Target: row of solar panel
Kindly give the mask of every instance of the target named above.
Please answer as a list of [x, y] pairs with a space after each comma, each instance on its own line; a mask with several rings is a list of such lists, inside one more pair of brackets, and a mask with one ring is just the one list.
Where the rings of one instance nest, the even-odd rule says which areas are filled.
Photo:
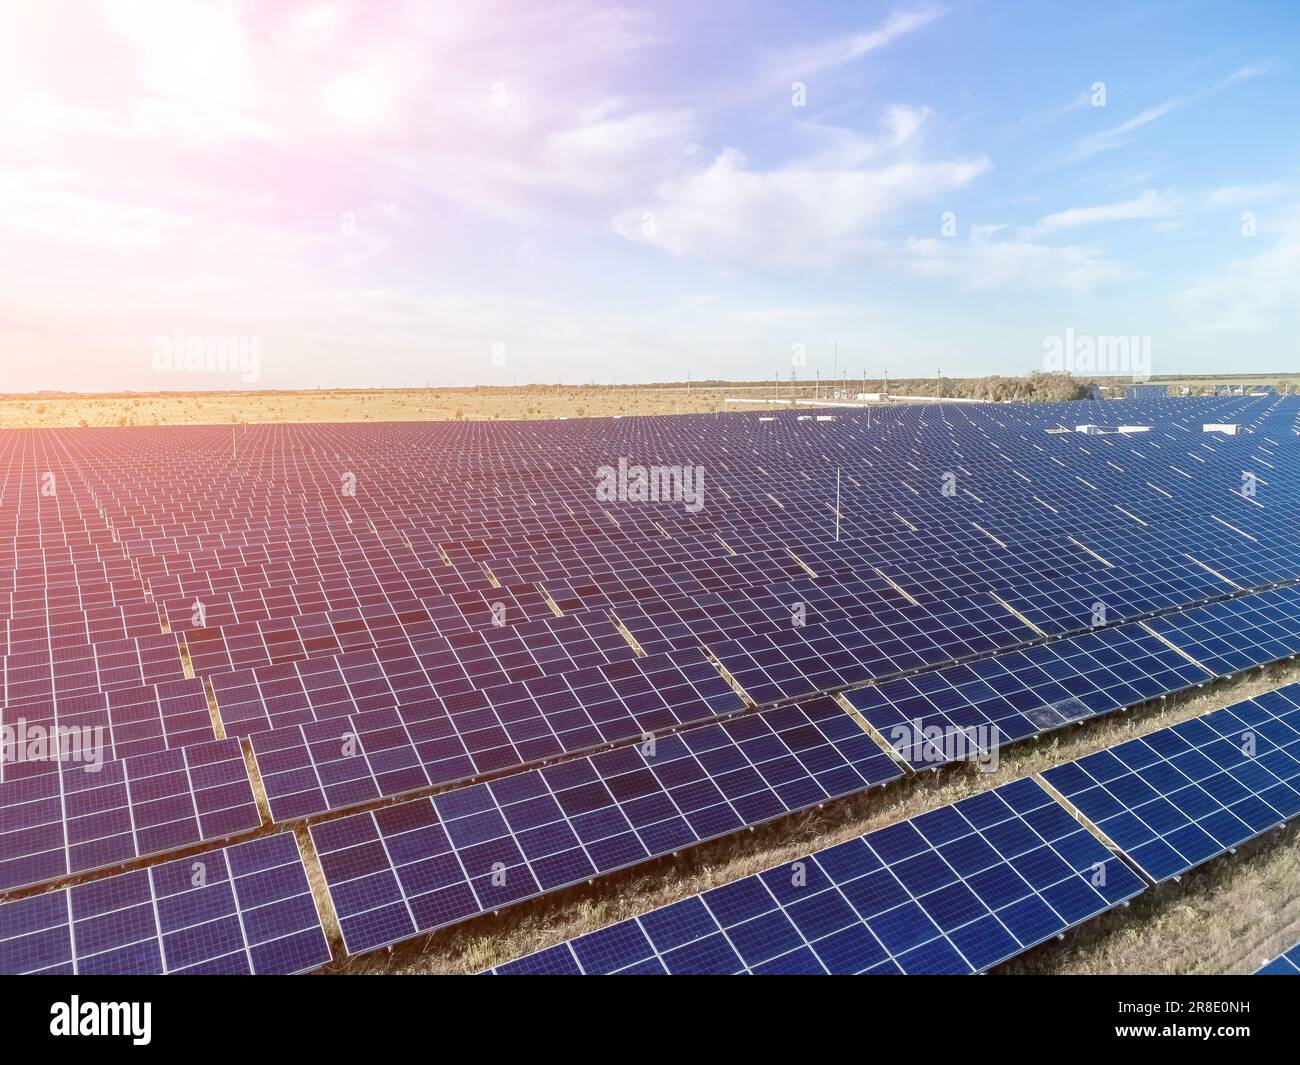
[[1038, 784], [1028, 778], [866, 835], [501, 966], [497, 974], [856, 974], [962, 974], [985, 970], [1143, 892], [1144, 882], [1073, 818]]
[[[1029, 777], [514, 961], [493, 970], [498, 974], [691, 973], [979, 973], [1135, 896], [1147, 886], [1129, 863], [1158, 881], [1184, 872], [1300, 814], [1300, 685], [1292, 685], [1046, 771], [1042, 778], [1071, 805], [1065, 808], [1038, 782]], [[1281, 973], [1296, 960], [1283, 957], [1270, 968]]]
[[[622, 868], [795, 811], [897, 779], [901, 771], [852, 719], [827, 699], [761, 712], [435, 796], [312, 825], [312, 833], [349, 952], [361, 952]], [[312, 801], [320, 802], [320, 790], [308, 788]]]
[[[597, 788], [597, 833], [590, 841], [574, 830], [581, 807], [571, 812], [551, 798], [544, 807], [551, 820], [535, 844], [532, 821], [512, 818], [503, 807], [519, 788], [526, 801], [540, 798], [542, 777], [527, 775], [440, 797], [317, 825], [312, 829], [335, 907], [346, 929], [351, 924], [350, 950], [366, 949], [449, 923], [686, 845], [687, 837], [666, 838], [658, 851], [645, 847], [635, 816], [628, 818], [610, 793]], [[1161, 776], [1147, 787], [1165, 786], [1158, 808], [1123, 811], [1121, 840], [1156, 873], [1172, 876], [1213, 855], [1205, 840], [1227, 848], [1292, 816], [1300, 807], [1295, 754], [1300, 751], [1300, 713], [1296, 712], [1298, 687], [1226, 710], [1109, 752], [1122, 762], [1135, 749], [1161, 745], [1172, 752], [1179, 743], [1196, 749], [1180, 776]], [[1073, 785], [1071, 774], [1096, 766], [1099, 756], [1050, 771], [1046, 780], [1068, 797], [1081, 794], [1080, 809], [1112, 824], [1092, 795]], [[1255, 754], [1230, 755], [1228, 736], [1247, 729], [1257, 730]], [[617, 840], [617, 858], [603, 865], [582, 848]], [[1148, 816], [1170, 836], [1154, 839], [1139, 836]], [[1202, 818], [1204, 826], [1177, 820], [1179, 803]], [[452, 832], [446, 821], [453, 810], [466, 820], [464, 833]], [[568, 772], [591, 773], [567, 763], [548, 770], [561, 779]], [[1182, 866], [1155, 863], [1172, 852], [1185, 861]], [[563, 852], [562, 874], [552, 875], [549, 864]], [[695, 793], [709, 794], [716, 805], [717, 784]], [[460, 806], [471, 792], [480, 796], [470, 807]], [[653, 816], [664, 817], [665, 803]]]
[[1300, 654], [1300, 588], [1288, 587], [1166, 616], [1146, 623], [1106, 629], [849, 692], [846, 698], [881, 734], [909, 738], [907, 757], [914, 768], [927, 768], [952, 760], [952, 755], [926, 737], [962, 734], [986, 746], [1037, 734], [1065, 723], [1128, 706], [1254, 666]]
[[103, 692], [87, 692], [51, 700], [0, 706], [0, 724], [5, 729], [0, 740], [0, 782], [24, 775], [54, 771], [48, 759], [30, 759], [21, 752], [24, 739], [53, 729], [93, 737], [101, 760], [121, 759], [212, 741], [215, 734], [202, 680], [193, 679]]
[[[549, 713], [533, 698], [496, 705], [477, 699], [451, 706], [425, 698], [377, 711], [363, 711], [255, 735], [253, 745], [275, 819], [291, 819], [452, 783], [548, 757], [649, 734], [664, 726], [661, 706], [653, 719], [622, 714], [595, 721], [589, 691], [554, 702], [568, 688], [547, 693]], [[988, 751], [994, 746], [1203, 681], [1207, 674], [1139, 626], [1121, 626], [851, 693], [850, 701], [916, 770]], [[121, 794], [96, 790], [95, 820], [74, 816], [54, 801], [53, 789], [78, 770], [67, 765], [42, 784], [34, 778], [58, 763], [17, 761], [11, 751], [0, 796], [11, 830], [0, 882], [7, 887], [35, 883], [164, 848], [132, 837], [119, 823], [133, 811], [125, 768], [102, 779], [125, 787]], [[685, 704], [701, 707], [666, 718], [668, 725], [687, 724], [741, 708], [702, 661], [724, 706], [706, 706], [695, 688], [684, 688]], [[1272, 600], [1269, 610], [1293, 609], [1293, 589], [1250, 599]], [[201, 706], [189, 705], [182, 716], [195, 721], [196, 735], [211, 735]], [[1205, 609], [1259, 615], [1244, 599]], [[66, 727], [91, 718], [66, 717], [57, 723]], [[242, 765], [235, 766], [233, 752], [228, 760], [245, 787]], [[88, 828], [111, 819], [115, 830]], [[221, 838], [202, 828], [196, 839]], [[562, 733], [553, 729], [557, 720], [570, 724]], [[147, 810], [135, 820], [150, 826]], [[255, 823], [255, 810], [238, 815]]]
[[84, 975], [239, 974], [289, 974], [310, 971], [327, 963], [331, 956], [293, 833], [285, 832], [60, 890], [0, 905], [0, 973]]
[[[1140, 626], [1120, 626], [848, 693], [848, 700], [914, 769], [929, 768], [958, 758], [986, 754], [993, 746], [1045, 732], [1073, 721], [1123, 708], [1206, 681], [1209, 674]], [[276, 818], [302, 816], [433, 786], [449, 785], [476, 776], [646, 733], [630, 728], [554, 733], [539, 731], [536, 715], [505, 710], [481, 699], [442, 702], [424, 698], [381, 711], [363, 712], [252, 735], [253, 745]]]
[[225, 739], [114, 761], [103, 761], [95, 748], [78, 749], [69, 739], [58, 758], [43, 755], [36, 763], [16, 762], [10, 769], [33, 765], [40, 770], [29, 775], [16, 775], [0, 784], [0, 890], [13, 890], [241, 834], [262, 824], [238, 739]]

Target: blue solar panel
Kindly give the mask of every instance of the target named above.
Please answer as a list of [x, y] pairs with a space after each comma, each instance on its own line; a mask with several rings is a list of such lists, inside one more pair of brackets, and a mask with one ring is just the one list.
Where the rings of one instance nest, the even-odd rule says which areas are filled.
[[1145, 884], [1032, 780], [1024, 779], [687, 899], [498, 967], [497, 974], [701, 974], [959, 974], [983, 971], [1141, 893]]
[[[849, 692], [846, 698], [915, 769], [929, 768], [1013, 741], [1047, 732], [1073, 722], [1135, 704], [1206, 681], [1208, 674], [1138, 625], [1126, 625], [1071, 637]], [[956, 749], [957, 737], [968, 747], [970, 751]]]
[[870, 615], [795, 626], [788, 622], [782, 630], [746, 636], [709, 646], [719, 663], [755, 702], [761, 703], [809, 695], [1012, 646], [1037, 638], [1035, 632], [986, 595], [930, 607], [905, 605], [891, 610], [872, 611]]
[[1149, 626], [1219, 676], [1227, 676], [1245, 669], [1273, 662], [1300, 653], [1300, 588], [1290, 587], [1233, 599], [1194, 610], [1151, 619]]
[[282, 833], [50, 893], [0, 904], [0, 974], [156, 975], [167, 974], [291, 974], [318, 968], [331, 958], [293, 834]]
[[1172, 878], [1300, 814], [1300, 685], [1293, 685], [1159, 731], [1044, 772], [1042, 777], [1156, 881]]
[[640, 862], [797, 810], [898, 778], [901, 773], [885, 753], [832, 700], [818, 700], [697, 727], [632, 746], [443, 794], [315, 825], [312, 833], [349, 952], [367, 950]]
[[48, 882], [70, 874], [96, 870], [206, 842], [227, 838], [259, 826], [261, 822], [238, 739], [227, 739], [117, 761], [48, 763], [59, 771], [17, 778], [0, 784], [0, 888], [6, 890]]
[[159, 684], [70, 693], [33, 702], [15, 702], [0, 706], [0, 782], [53, 769], [53, 763], [26, 761], [17, 749], [20, 737], [33, 735], [36, 728], [61, 730], [97, 736], [104, 760], [121, 759], [214, 740], [209, 710], [201, 681], [183, 679]]
[[741, 709], [742, 702], [698, 652], [625, 661], [605, 670], [580, 670], [528, 684], [508, 685], [448, 698], [413, 698], [397, 707], [330, 717], [302, 725], [253, 734], [251, 740], [274, 817], [278, 820], [359, 804], [377, 798], [463, 781], [479, 776], [652, 734], [655, 730], [717, 717]]
[[242, 735], [412, 704], [441, 713], [455, 735], [473, 752], [480, 772], [497, 771], [638, 736], [653, 731], [706, 720], [739, 710], [744, 704], [699, 649], [612, 662], [542, 677], [440, 696], [417, 660], [391, 645], [364, 652], [212, 677], [227, 732]]
[[1253, 975], [1300, 975], [1300, 943], [1270, 962], [1255, 972]]

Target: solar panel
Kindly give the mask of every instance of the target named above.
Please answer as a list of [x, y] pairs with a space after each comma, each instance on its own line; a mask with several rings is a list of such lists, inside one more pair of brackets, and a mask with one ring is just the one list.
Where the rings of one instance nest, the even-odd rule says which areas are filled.
[[286, 832], [56, 891], [0, 904], [0, 973], [84, 975], [241, 974], [292, 974], [319, 968], [331, 957], [294, 836]]
[[1149, 626], [1219, 676], [1228, 676], [1245, 669], [1273, 662], [1300, 653], [1300, 588], [1290, 587], [1236, 598], [1194, 610], [1151, 619]]
[[155, 685], [62, 695], [54, 699], [0, 706], [0, 724], [5, 728], [0, 743], [0, 781], [51, 769], [48, 762], [43, 766], [16, 752], [22, 736], [34, 736], [34, 728], [70, 730], [93, 736], [98, 728], [105, 759], [120, 759], [211, 741], [214, 737], [209, 709], [201, 680], [181, 680]]
[[844, 619], [803, 626], [787, 624], [783, 631], [762, 633], [710, 646], [717, 660], [755, 702], [762, 703], [812, 694], [1015, 645], [1035, 638], [1035, 632], [985, 595], [942, 607], [907, 606], [872, 613], [868, 619]]
[[920, 770], [989, 751], [992, 747], [1046, 732], [1075, 721], [1136, 704], [1204, 682], [1209, 674], [1136, 624], [1105, 629], [848, 692], [846, 698], [914, 768]]
[[261, 821], [238, 740], [226, 739], [118, 761], [49, 763], [57, 770], [0, 782], [0, 890], [11, 890], [231, 836], [259, 826]]
[[1256, 971], [1253, 975], [1300, 975], [1300, 944], [1297, 945]]
[[1292, 685], [1045, 771], [1042, 777], [1157, 882], [1174, 877], [1300, 814], [1300, 685]]
[[311, 830], [349, 952], [364, 951], [606, 873], [900, 777], [899, 769], [853, 720], [828, 699], [688, 729], [641, 744], [366, 813], [314, 825]]
[[1023, 779], [583, 936], [494, 969], [496, 974], [850, 974], [959, 974], [981, 972], [1141, 893], [1145, 884], [1032, 780]]
[[[603, 741], [639, 735], [646, 731], [713, 717], [741, 708], [741, 701], [699, 650], [636, 659], [624, 644], [629, 654], [547, 675], [531, 666], [517, 674], [520, 679], [504, 682], [494, 670], [483, 687], [476, 687], [459, 667], [422, 662], [417, 655], [392, 645], [359, 652], [213, 676], [211, 680], [227, 733], [239, 735], [439, 697], [453, 714], [469, 708], [485, 711], [500, 731], [507, 722], [520, 722], [513, 732], [522, 738], [551, 733], [546, 757]], [[497, 746], [503, 746], [512, 737], [504, 734]]]

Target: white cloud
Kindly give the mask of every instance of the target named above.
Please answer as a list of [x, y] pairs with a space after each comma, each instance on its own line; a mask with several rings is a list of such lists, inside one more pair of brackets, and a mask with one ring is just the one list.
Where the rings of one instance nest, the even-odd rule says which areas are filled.
[[1130, 143], [1133, 139], [1132, 134], [1178, 108], [1183, 102], [1178, 100], [1169, 100], [1144, 111], [1123, 123], [1109, 129], [1083, 137], [1076, 144], [1075, 156], [1079, 158], [1086, 157]]
[[944, 13], [938, 7], [928, 7], [911, 11], [891, 13], [885, 23], [877, 29], [846, 34], [816, 44], [795, 46], [767, 54], [764, 61], [765, 75], [773, 84], [786, 86], [796, 80], [803, 80], [822, 71], [856, 60], [869, 53], [885, 47], [902, 37], [933, 22]]
[[1022, 239], [999, 241], [977, 240], [966, 242], [950, 239], [927, 238], [907, 240], [903, 265], [919, 276], [952, 279], [971, 289], [985, 289], [1014, 284], [1034, 288], [1053, 288], [1081, 294], [1124, 282], [1133, 276], [1130, 271], [1107, 257], [1099, 249], [1085, 246], [1053, 246]]
[[986, 157], [924, 160], [912, 145], [925, 111], [898, 107], [888, 110], [884, 123], [888, 136], [872, 141], [844, 129], [820, 129], [830, 147], [821, 154], [768, 169], [756, 169], [740, 151], [729, 147], [720, 152], [707, 168], [660, 182], [655, 201], [618, 214], [613, 228], [626, 239], [659, 247], [679, 257], [694, 257], [732, 265], [794, 266], [831, 264], [866, 249], [879, 230], [910, 205], [965, 186], [990, 168]]
[[[1244, 245], [1271, 240], [1262, 252], [1235, 260], [1217, 274], [1206, 277], [1179, 293], [1179, 301], [1193, 331], [1221, 334], [1260, 335], [1284, 331], [1292, 337], [1300, 328], [1300, 204], [1280, 215], [1271, 225], [1261, 225], [1259, 237], [1242, 238]], [[1249, 352], [1240, 352], [1236, 356], [1249, 362]]]
[[1235, 206], [1252, 203], [1276, 196], [1286, 187], [1280, 182], [1263, 184], [1226, 186], [1215, 189], [1207, 196], [1206, 203], [1211, 206]]
[[1039, 233], [1046, 233], [1083, 226], [1116, 221], [1147, 220], [1167, 217], [1176, 208], [1177, 200], [1172, 194], [1148, 190], [1139, 197], [1123, 202], [1086, 207], [1071, 208], [1050, 214], [1040, 219], [1035, 228]]

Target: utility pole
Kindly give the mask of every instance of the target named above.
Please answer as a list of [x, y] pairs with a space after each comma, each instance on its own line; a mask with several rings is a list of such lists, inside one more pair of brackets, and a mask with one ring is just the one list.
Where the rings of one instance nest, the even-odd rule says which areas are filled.
[[820, 397], [819, 385], [820, 387], [820, 370], [818, 366], [816, 371], [815, 390], [815, 394], [814, 398], [816, 402]]
[[888, 372], [886, 368], [883, 372], [883, 394], [886, 399], [888, 396]]
[[835, 526], [835, 539], [838, 543], [840, 539], [840, 467], [837, 465], [836, 488], [835, 515], [836, 519]]
[[942, 395], [941, 373], [941, 369], [938, 369], [936, 377], [936, 403]]

